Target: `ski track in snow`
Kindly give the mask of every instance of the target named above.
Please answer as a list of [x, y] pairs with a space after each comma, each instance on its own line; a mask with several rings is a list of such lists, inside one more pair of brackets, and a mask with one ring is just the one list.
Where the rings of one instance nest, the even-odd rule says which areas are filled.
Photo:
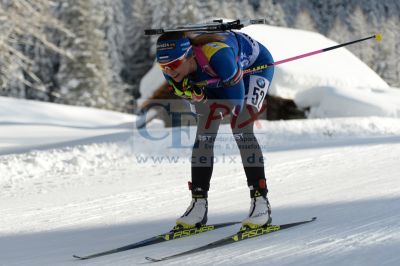
[[[165, 163], [156, 165], [135, 163], [128, 141], [118, 143], [97, 144], [47, 151], [38, 151], [33, 153], [1, 156], [3, 171], [9, 171], [9, 177], [1, 180], [2, 191], [0, 205], [2, 212], [0, 223], [0, 265], [133, 265], [145, 263], [144, 256], [161, 257], [205, 244], [237, 231], [236, 226], [189, 238], [138, 249], [87, 261], [75, 261], [70, 255], [75, 254], [82, 255], [128, 244], [168, 230], [177, 216], [184, 212], [191, 197], [186, 188], [190, 163], [177, 166]], [[325, 146], [295, 147], [267, 152], [267, 172], [274, 223], [284, 223], [318, 216], [318, 220], [313, 223], [213, 250], [164, 262], [156, 265], [248, 265], [398, 265], [400, 261], [400, 190], [399, 181], [400, 143], [395, 139], [390, 142], [377, 139], [372, 143], [349, 144], [355, 141], [350, 138], [338, 145]], [[209, 222], [218, 222], [243, 219], [247, 215], [249, 199], [243, 170], [239, 164], [221, 164], [216, 165], [209, 195]], [[16, 167], [22, 164], [27, 168]]]

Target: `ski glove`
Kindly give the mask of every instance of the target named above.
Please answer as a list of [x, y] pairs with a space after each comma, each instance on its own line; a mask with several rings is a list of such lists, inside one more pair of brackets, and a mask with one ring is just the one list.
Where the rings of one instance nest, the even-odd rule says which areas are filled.
[[183, 98], [196, 102], [200, 102], [205, 101], [206, 98], [203, 89], [198, 87], [191, 84], [190, 83], [188, 78], [184, 78], [181, 82], [175, 82], [172, 80], [168, 80], [168, 82], [174, 93], [176, 95]]

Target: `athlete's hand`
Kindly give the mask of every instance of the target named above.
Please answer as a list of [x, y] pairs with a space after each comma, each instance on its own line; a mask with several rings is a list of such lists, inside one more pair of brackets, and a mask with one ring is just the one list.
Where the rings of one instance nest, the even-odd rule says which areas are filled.
[[168, 82], [174, 93], [176, 95], [183, 98], [196, 102], [200, 102], [205, 100], [205, 95], [203, 89], [198, 87], [191, 84], [190, 83], [188, 78], [184, 78], [181, 82], [175, 82], [172, 80], [168, 80]]

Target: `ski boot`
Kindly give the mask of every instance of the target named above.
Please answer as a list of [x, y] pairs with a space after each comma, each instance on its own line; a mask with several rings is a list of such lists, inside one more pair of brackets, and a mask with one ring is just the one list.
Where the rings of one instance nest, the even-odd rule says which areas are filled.
[[257, 187], [253, 186], [249, 186], [250, 190], [251, 203], [248, 218], [242, 221], [242, 228], [248, 228], [253, 229], [257, 228], [262, 227], [271, 223], [272, 221], [271, 212], [271, 208], [267, 196], [267, 191], [265, 179], [261, 179]]
[[186, 211], [181, 217], [176, 220], [176, 224], [175, 229], [183, 228], [186, 229], [190, 228], [199, 227], [207, 223], [208, 203], [207, 199], [208, 193], [200, 188], [192, 188], [192, 184], [193, 183], [189, 182], [189, 188], [192, 192], [192, 200], [189, 206]]

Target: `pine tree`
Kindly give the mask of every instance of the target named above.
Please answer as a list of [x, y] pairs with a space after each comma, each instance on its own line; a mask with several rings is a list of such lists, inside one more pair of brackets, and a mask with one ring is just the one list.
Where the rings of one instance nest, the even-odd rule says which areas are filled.
[[60, 93], [60, 101], [67, 104], [71, 104], [101, 108], [112, 109], [113, 107], [111, 98], [112, 94], [110, 87], [111, 82], [109, 72], [110, 67], [108, 63], [106, 48], [107, 48], [105, 32], [101, 30], [101, 25], [104, 21], [103, 6], [97, 6], [96, 1], [92, 0], [83, 1], [77, 0], [71, 0], [63, 3], [61, 18], [68, 27], [73, 31], [76, 36], [73, 41], [69, 40], [61, 40], [60, 46], [67, 50], [73, 55], [74, 59], [63, 58], [60, 63], [60, 69], [57, 78], [61, 88]]
[[304, 10], [299, 10], [301, 11], [297, 14], [295, 22], [296, 27], [306, 30], [315, 31], [315, 24], [309, 13]]
[[153, 49], [153, 45], [151, 43], [151, 38], [147, 36], [144, 36], [144, 30], [150, 27], [152, 20], [152, 9], [154, 4], [151, 2], [143, 0], [138, 0], [133, 2], [129, 1], [125, 2], [124, 8], [126, 17], [124, 27], [125, 43], [124, 41], [122, 56], [123, 54], [123, 68], [121, 74], [122, 78], [129, 86], [126, 93], [129, 95], [128, 111], [133, 112], [136, 107], [135, 99], [140, 97], [139, 87], [141, 79], [153, 64], [154, 60], [150, 54]]
[[[279, 4], [274, 1], [261, 1], [259, 6], [258, 11], [256, 14], [257, 17], [265, 18], [267, 22], [267, 24], [275, 26], [287, 26], [287, 22], [285, 21], [283, 7]], [[298, 1], [294, 1], [292, 2], [296, 2]]]
[[[55, 52], [50, 50], [39, 41], [32, 36], [23, 37], [24, 41], [20, 45], [20, 49], [32, 62], [29, 70], [33, 75], [28, 74], [27, 71], [24, 71], [24, 77], [25, 83], [23, 87], [20, 88], [24, 90], [24, 98], [38, 100], [53, 102], [58, 95], [56, 91], [54, 91], [54, 77], [56, 69], [54, 65], [60, 55]], [[52, 33], [48, 33], [50, 39]]]
[[50, 60], [40, 58], [45, 55], [55, 52], [65, 55], [64, 51], [57, 46], [49, 36], [49, 31], [57, 31], [57, 34], [65, 38], [69, 38], [73, 35], [56, 19], [51, 11], [55, 3], [50, 0], [39, 0], [35, 1], [21, 0], [0, 0], [0, 89], [0, 93], [3, 95], [26, 98], [37, 98], [45, 100], [50, 99], [46, 96], [52, 94], [47, 91], [47, 80], [40, 79], [52, 73], [40, 73], [41, 66], [45, 68], [51, 65]]
[[194, 3], [197, 16], [197, 21], [201, 22], [204, 21], [210, 20], [213, 16], [213, 12], [214, 0], [199, 0]]
[[107, 71], [109, 84], [108, 84], [110, 91], [110, 100], [114, 110], [125, 111], [130, 99], [125, 91], [126, 85], [121, 78], [121, 74], [123, 67], [123, 52], [125, 41], [124, 27], [125, 21], [123, 2], [120, 0], [113, 1], [105, 0], [96, 0], [95, 5], [101, 7], [101, 15], [104, 19], [100, 25], [99, 29], [105, 33], [105, 54], [107, 61], [106, 65], [110, 68]]

